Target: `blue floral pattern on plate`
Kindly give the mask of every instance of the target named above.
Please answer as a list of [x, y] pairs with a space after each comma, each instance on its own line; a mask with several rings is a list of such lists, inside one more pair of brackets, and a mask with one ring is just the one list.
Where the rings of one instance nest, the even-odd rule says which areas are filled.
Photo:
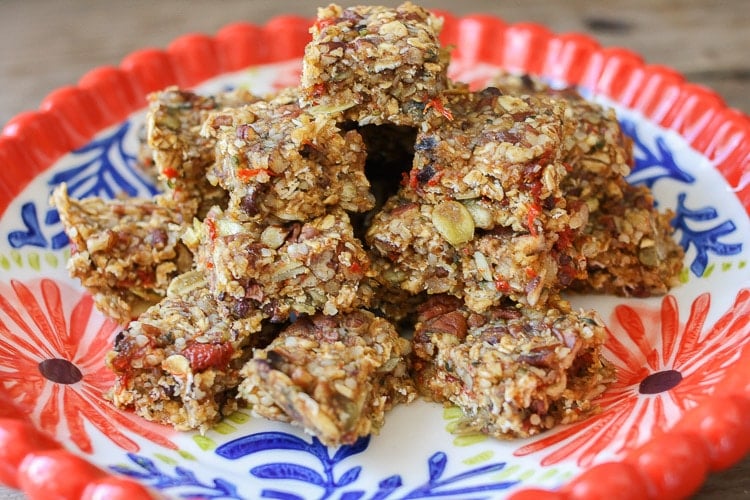
[[[134, 121], [129, 120], [71, 153], [72, 164], [55, 171], [48, 183], [50, 190], [63, 182], [67, 183], [69, 192], [72, 197], [79, 198], [98, 196], [110, 199], [118, 195], [135, 196], [152, 196], [158, 192], [156, 186], [138, 167], [136, 154], [133, 150], [134, 141], [128, 139], [132, 128], [137, 126]], [[13, 249], [28, 246], [57, 250], [67, 246], [68, 240], [62, 229], [57, 211], [52, 208], [46, 209], [43, 220], [39, 219], [38, 201], [27, 201], [20, 208], [20, 217], [25, 227], [8, 232], [7, 241]], [[47, 207], [46, 200], [44, 204], [39, 207]]]
[[[690, 226], [689, 221], [697, 222], [714, 221], [720, 217], [719, 211], [713, 205], [694, 209], [686, 207], [687, 193], [683, 191], [678, 194], [675, 216], [672, 223], [680, 236], [680, 244], [687, 251], [692, 246], [697, 253], [688, 267], [695, 277], [702, 277], [708, 266], [710, 253], [723, 257], [741, 254], [742, 243], [729, 243], [719, 240], [735, 233], [736, 225], [730, 220], [719, 221], [707, 228], [697, 229]], [[678, 164], [664, 137], [658, 134], [654, 140], [654, 146], [650, 147], [641, 136], [636, 123], [632, 120], [620, 118], [622, 129], [633, 141], [635, 164], [628, 178], [632, 184], [643, 184], [652, 189], [657, 181], [668, 180], [684, 185], [693, 185], [697, 179], [686, 168]]]
[[[353, 444], [339, 447], [333, 453], [315, 437], [309, 442], [296, 436], [281, 432], [263, 432], [246, 436], [227, 442], [215, 450], [218, 455], [230, 459], [235, 459], [259, 452], [279, 450], [291, 450], [316, 457], [322, 467], [323, 473], [301, 464], [289, 462], [272, 462], [251, 468], [250, 474], [259, 479], [299, 481], [306, 484], [305, 490], [316, 487], [323, 490], [318, 499], [329, 499], [339, 492], [341, 500], [357, 500], [365, 498], [366, 491], [354, 489], [342, 491], [345, 487], [354, 486], [362, 470], [362, 466], [354, 466], [337, 475], [334, 469], [347, 458], [365, 451], [370, 441], [369, 437], [361, 438]], [[378, 490], [366, 497], [375, 500], [394, 498], [393, 493], [403, 500], [440, 497], [471, 498], [467, 496], [483, 492], [503, 490], [515, 485], [520, 481], [492, 481], [478, 485], [461, 486], [462, 482], [502, 470], [507, 465], [501, 462], [477, 467], [449, 477], [443, 477], [449, 457], [443, 452], [436, 452], [427, 459], [428, 480], [421, 485], [408, 491], [401, 491], [403, 484], [402, 475], [392, 475], [378, 482]], [[301, 495], [274, 489], [263, 489], [261, 497], [288, 500], [305, 500]], [[485, 497], [472, 497], [478, 499]]]
[[198, 479], [193, 471], [185, 467], [175, 466], [172, 474], [162, 471], [153, 460], [128, 452], [127, 457], [137, 468], [130, 465], [118, 465], [109, 467], [113, 471], [138, 480], [155, 489], [173, 494], [176, 493], [183, 498], [220, 499], [231, 499], [242, 500], [242, 497], [238, 496], [235, 485], [221, 478], [214, 478], [211, 484], [205, 484]]

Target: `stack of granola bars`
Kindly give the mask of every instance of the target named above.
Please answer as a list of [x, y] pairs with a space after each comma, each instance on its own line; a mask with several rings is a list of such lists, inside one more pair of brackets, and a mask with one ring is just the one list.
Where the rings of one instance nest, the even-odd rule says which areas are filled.
[[205, 429], [241, 406], [257, 416], [296, 424], [330, 445], [346, 444], [381, 429], [387, 410], [418, 396], [462, 408], [461, 430], [506, 438], [526, 436], [588, 416], [614, 373], [600, 352], [607, 331], [595, 311], [574, 311], [563, 295], [566, 290], [640, 296], [664, 293], [675, 284], [684, 254], [672, 238], [669, 213], [658, 213], [649, 190], [626, 183], [632, 160], [631, 147], [612, 112], [583, 99], [572, 90], [554, 90], [526, 76], [499, 75], [490, 87], [475, 90], [448, 78], [449, 51], [439, 44], [440, 18], [408, 2], [398, 7], [321, 7], [306, 48], [300, 85], [263, 98], [241, 90], [208, 97], [173, 87], [151, 96], [143, 155], [164, 189], [155, 199], [72, 200], [62, 185], [52, 196], [71, 241], [70, 273], [93, 293], [99, 309], [124, 325], [106, 362], [118, 376], [109, 396], [115, 405], [180, 429]]

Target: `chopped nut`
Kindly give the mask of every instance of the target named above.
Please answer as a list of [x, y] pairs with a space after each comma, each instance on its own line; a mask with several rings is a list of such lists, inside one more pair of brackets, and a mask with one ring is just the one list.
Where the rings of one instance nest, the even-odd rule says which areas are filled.
[[260, 235], [260, 240], [263, 244], [272, 249], [277, 249], [283, 245], [290, 231], [280, 226], [272, 225], [265, 228]]
[[456, 246], [470, 241], [474, 235], [474, 221], [471, 215], [464, 205], [456, 201], [445, 201], [434, 207], [432, 213], [431, 220], [437, 230], [451, 245]]
[[182, 377], [190, 373], [190, 364], [187, 358], [179, 354], [173, 354], [166, 358], [162, 363], [162, 368], [169, 373], [177, 377]]
[[469, 213], [470, 213], [476, 227], [483, 229], [491, 229], [494, 225], [494, 223], [491, 211], [489, 210], [476, 200], [469, 200], [462, 203]]
[[215, 225], [216, 231], [215, 236], [222, 237], [230, 236], [242, 233], [244, 230], [242, 224], [236, 221], [223, 218], [215, 220]]
[[195, 291], [207, 287], [207, 281], [204, 272], [196, 270], [193, 270], [177, 276], [171, 281], [167, 289], [167, 296], [171, 298], [184, 297]]
[[486, 257], [485, 257], [483, 253], [476, 251], [474, 254], [474, 258], [476, 265], [481, 277], [485, 281], [493, 281], [492, 269], [491, 269]]
[[653, 267], [659, 265], [659, 257], [655, 241], [649, 238], [643, 238], [640, 242], [638, 256], [640, 262], [649, 267]]

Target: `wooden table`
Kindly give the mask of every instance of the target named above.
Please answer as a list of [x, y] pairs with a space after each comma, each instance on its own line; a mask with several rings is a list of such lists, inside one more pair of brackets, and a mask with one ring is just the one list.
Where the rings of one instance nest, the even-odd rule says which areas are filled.
[[[86, 71], [100, 65], [115, 64], [132, 51], [149, 46], [164, 47], [177, 36], [192, 31], [213, 33], [227, 23], [239, 20], [261, 23], [278, 14], [292, 12], [312, 17], [317, 3], [288, 0], [225, 0], [221, 2], [202, 0], [187, 2], [180, 0], [133, 0], [125, 2], [106, 2], [87, 0], [61, 2], [49, 0], [22, 1], [0, 0], [0, 124], [4, 124], [18, 112], [35, 108], [47, 93], [62, 85], [75, 83]], [[746, 0], [631, 0], [627, 1], [599, 0], [596, 4], [579, 0], [552, 2], [548, 0], [464, 0], [457, 2], [446, 0], [422, 1], [426, 7], [450, 10], [458, 15], [479, 12], [497, 15], [510, 22], [531, 21], [544, 24], [555, 32], [578, 31], [593, 34], [603, 45], [628, 47], [640, 54], [649, 62], [672, 66], [697, 83], [705, 84], [720, 93], [731, 106], [750, 114], [750, 3]], [[750, 456], [727, 471], [712, 475], [695, 498], [703, 499], [750, 498]], [[0, 487], [0, 498], [16, 498], [19, 494]]]

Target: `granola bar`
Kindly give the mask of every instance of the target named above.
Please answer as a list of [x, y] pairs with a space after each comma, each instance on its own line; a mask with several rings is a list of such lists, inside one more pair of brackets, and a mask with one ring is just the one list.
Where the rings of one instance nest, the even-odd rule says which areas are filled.
[[97, 308], [122, 324], [126, 324], [147, 308], [163, 299], [171, 279], [192, 267], [192, 255], [180, 240], [187, 214], [183, 212], [184, 207], [165, 198], [149, 199], [105, 200], [95, 197], [79, 200], [69, 198], [65, 184], [61, 184], [52, 194], [51, 202], [57, 209], [65, 231], [70, 241], [71, 256], [67, 264], [68, 272], [93, 294]]
[[460, 271], [456, 263], [459, 259], [458, 250], [442, 236], [431, 222], [431, 205], [421, 204], [407, 192], [392, 197], [387, 201], [382, 210], [375, 215], [366, 233], [366, 240], [373, 253], [377, 279], [389, 288], [402, 289], [414, 294], [424, 291], [431, 294], [442, 293], [457, 294], [461, 286], [459, 282]]
[[559, 424], [574, 422], [596, 411], [593, 401], [613, 378], [612, 367], [601, 357], [600, 348], [606, 336], [605, 328], [594, 312], [569, 312], [565, 303], [544, 311], [505, 304], [480, 315], [467, 310], [458, 299], [448, 296], [433, 296], [420, 307], [413, 341], [415, 381], [423, 396], [438, 402], [456, 405], [464, 412], [456, 433], [482, 432], [503, 439], [532, 436]]
[[203, 223], [202, 244], [198, 254], [198, 267], [207, 270], [211, 289], [220, 304], [224, 304], [234, 316], [241, 317], [246, 310], [260, 309], [275, 322], [286, 321], [291, 315], [312, 314], [318, 311], [331, 315], [368, 305], [372, 292], [364, 278], [371, 274], [369, 257], [353, 234], [346, 211], [335, 209], [329, 213], [305, 223], [281, 221], [266, 225], [239, 222], [220, 212], [211, 212]]
[[[243, 325], [221, 313], [200, 272], [192, 271], [177, 278], [168, 295], [159, 303], [151, 307], [117, 336], [113, 350], [108, 354], [106, 362], [116, 375], [115, 383], [108, 396], [117, 407], [131, 409], [145, 419], [174, 426], [178, 430], [207, 429], [225, 415], [237, 410], [236, 389], [240, 382], [239, 370], [249, 357], [253, 346], [261, 346], [270, 341], [268, 332], [262, 333], [262, 314], [258, 311], [242, 320]], [[254, 331], [255, 335], [246, 335], [247, 331]]]
[[451, 112], [450, 117], [426, 122], [417, 135], [413, 165], [409, 175], [408, 186], [431, 205], [451, 199], [470, 203], [477, 215], [481, 214], [478, 227], [487, 230], [499, 226], [531, 234], [544, 233], [546, 238], [553, 239], [553, 234], [569, 227], [578, 227], [585, 222], [585, 214], [570, 214], [571, 208], [565, 205], [560, 185], [568, 174], [561, 155], [566, 109], [565, 104], [546, 96], [515, 96], [502, 94], [498, 89], [490, 87], [478, 92], [457, 92], [445, 96], [445, 105]]
[[256, 349], [252, 358], [242, 369], [244, 379], [239, 388], [239, 394], [248, 404], [252, 414], [273, 420], [291, 422], [331, 446], [354, 443], [359, 437], [378, 432], [384, 422], [385, 412], [397, 403], [412, 401], [416, 394], [408, 374], [407, 360], [410, 349], [409, 342], [398, 335], [393, 325], [365, 310], [357, 310], [332, 317], [321, 314], [301, 318], [281, 332], [265, 349]]
[[448, 87], [447, 71], [448, 53], [439, 43], [438, 36], [442, 27], [442, 19], [407, 1], [396, 8], [373, 6], [360, 6], [345, 8], [333, 4], [319, 9], [317, 19], [311, 29], [312, 41], [306, 46], [301, 79], [301, 102], [322, 112], [334, 113], [343, 112], [344, 119], [353, 120], [362, 125], [389, 123], [400, 125], [414, 125], [422, 115], [426, 105]]
[[673, 237], [674, 229], [671, 224], [674, 214], [671, 210], [658, 211], [653, 196], [647, 187], [630, 185], [626, 178], [633, 162], [631, 141], [622, 132], [613, 111], [585, 100], [573, 91], [558, 92], [569, 104], [576, 124], [575, 141], [569, 138], [566, 150], [566, 161], [572, 172], [563, 185], [567, 201], [587, 203], [589, 210], [589, 221], [584, 230], [576, 235], [572, 244], [587, 261], [586, 277], [577, 276], [571, 285], [574, 290], [641, 297], [664, 294], [671, 288], [679, 284], [678, 276], [683, 264], [684, 250]]
[[679, 285], [679, 273], [683, 266], [684, 250], [672, 236], [675, 229], [670, 225], [674, 214], [670, 211], [659, 212], [655, 209], [653, 196], [645, 186], [627, 186], [622, 188], [623, 198], [605, 198], [600, 201], [599, 209], [593, 212], [585, 232], [576, 243], [584, 246], [591, 254], [587, 259], [587, 279], [573, 282], [571, 288], [578, 291], [614, 294], [625, 296], [644, 297], [666, 294], [670, 288]]
[[229, 109], [212, 114], [204, 124], [203, 135], [216, 141], [216, 162], [209, 172], [209, 179], [227, 190], [230, 196], [229, 212], [239, 220], [261, 219], [270, 215], [289, 221], [304, 221], [324, 214], [328, 206], [337, 206], [356, 213], [371, 209], [374, 201], [364, 170], [366, 152], [361, 137], [354, 129], [343, 133], [327, 115], [312, 115], [300, 108], [295, 99], [279, 99], [269, 101], [261, 101], [241, 108]]
[[226, 194], [224, 190], [211, 184], [206, 177], [207, 170], [214, 162], [214, 140], [200, 136], [201, 126], [210, 112], [227, 107], [236, 107], [258, 101], [258, 97], [243, 89], [206, 96], [175, 87], [170, 87], [162, 91], [149, 95], [149, 110], [147, 116], [147, 143], [152, 152], [154, 164], [164, 189], [182, 202], [201, 200], [195, 214], [201, 218], [213, 204], [225, 205]]
[[380, 256], [378, 266], [385, 271], [385, 282], [401, 281], [400, 287], [412, 292], [449, 293], [465, 299], [468, 306], [479, 313], [508, 297], [531, 306], [540, 307], [574, 280], [586, 278], [586, 262], [579, 248], [569, 243], [584, 229], [588, 219], [588, 205], [581, 199], [566, 198], [564, 187], [568, 176], [563, 145], [567, 130], [567, 105], [548, 96], [515, 96], [504, 94], [494, 87], [479, 92], [457, 91], [444, 96], [453, 116], [427, 121], [416, 136], [413, 165], [397, 198], [375, 217], [368, 233], [368, 241]]
[[570, 171], [561, 186], [568, 205], [586, 203], [590, 220], [582, 231], [561, 240], [555, 247], [567, 246], [568, 254], [586, 262], [586, 274], [568, 273], [571, 288], [582, 291], [643, 297], [663, 294], [678, 283], [678, 276], [685, 252], [672, 237], [674, 230], [669, 223], [674, 214], [670, 211], [660, 212], [655, 206], [652, 194], [645, 186], [631, 186], [626, 180], [633, 163], [631, 140], [622, 132], [613, 110], [584, 99], [574, 89], [553, 90], [538, 80], [527, 76], [499, 75], [494, 82], [504, 92], [516, 95], [543, 94], [564, 101], [568, 106], [566, 131], [562, 145], [564, 160]]
[[366, 235], [367, 241], [374, 255], [373, 262], [377, 280], [387, 288], [405, 290], [411, 293], [448, 294], [463, 298], [472, 310], [482, 312], [508, 298], [533, 306], [543, 307], [550, 296], [555, 296], [561, 287], [558, 278], [558, 254], [550, 250], [551, 244], [542, 234], [516, 233], [506, 228], [497, 228], [490, 231], [475, 231], [475, 223], [471, 213], [465, 204], [452, 200], [433, 205], [424, 202], [407, 190], [403, 190], [387, 202], [382, 211], [375, 215]]

